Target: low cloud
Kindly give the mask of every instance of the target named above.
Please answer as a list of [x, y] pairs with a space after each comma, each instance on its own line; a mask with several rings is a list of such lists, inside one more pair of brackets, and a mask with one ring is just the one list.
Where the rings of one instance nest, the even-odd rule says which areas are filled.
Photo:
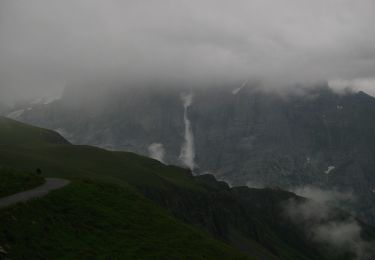
[[328, 85], [334, 90], [338, 91], [340, 93], [344, 93], [348, 91], [353, 91], [355, 92], [362, 91], [366, 93], [375, 97], [375, 78], [361, 78], [357, 79], [348, 80], [340, 79], [328, 80]]
[[[0, 98], [6, 100], [53, 94], [66, 85], [78, 85], [87, 80], [112, 79], [117, 82], [143, 80], [154, 82], [158, 80], [177, 82], [176, 86], [195, 83], [208, 85], [219, 82], [242, 82], [248, 80], [261, 81], [264, 88], [281, 88], [298, 83], [306, 84], [337, 79], [344, 85], [363, 85], [363, 79], [369, 79], [375, 75], [375, 35], [373, 31], [375, 2], [371, 0], [312, 0], [240, 0], [236, 1], [212, 0], [151, 1], [133, 0], [126, 1], [114, 0], [103, 1], [99, 0], [1, 0], [0, 5]], [[367, 91], [374, 89], [365, 83]]]
[[363, 251], [368, 250], [369, 244], [361, 239], [361, 228], [357, 222], [352, 219], [347, 219], [349, 220], [338, 222], [329, 222], [326, 224], [318, 225], [313, 229], [314, 239], [318, 241], [323, 241], [333, 245], [334, 246], [340, 248], [344, 248], [356, 253], [357, 259], [365, 259], [365, 256], [369, 256]]
[[345, 191], [340, 191], [334, 188], [330, 190], [317, 188], [318, 187], [309, 186], [305, 186], [303, 187], [299, 187], [294, 189], [293, 192], [300, 196], [308, 198], [316, 202], [320, 203], [324, 203], [338, 206], [337, 205], [345, 203], [352, 203], [356, 201], [356, 199], [352, 192]]
[[375, 254], [373, 250], [375, 243], [366, 241], [361, 237], [362, 228], [355, 218], [333, 206], [334, 205], [343, 201], [353, 201], [354, 199], [350, 193], [341, 193], [337, 191], [326, 191], [315, 188], [303, 188], [298, 190], [300, 195], [304, 195], [312, 199], [302, 200], [298, 201], [294, 199], [289, 200], [284, 206], [286, 216], [303, 229], [307, 236], [312, 240], [322, 245], [327, 245], [331, 248], [330, 253], [336, 256], [347, 254], [351, 255], [356, 259], [360, 260], [371, 259]]
[[165, 150], [162, 143], [152, 143], [148, 148], [149, 153], [150, 157], [159, 161], [163, 163], [164, 163], [165, 151]]

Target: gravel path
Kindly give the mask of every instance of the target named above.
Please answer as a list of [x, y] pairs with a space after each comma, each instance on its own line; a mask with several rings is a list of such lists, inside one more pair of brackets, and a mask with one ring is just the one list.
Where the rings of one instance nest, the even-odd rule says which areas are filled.
[[17, 193], [12, 195], [1, 198], [0, 199], [0, 208], [2, 208], [15, 204], [19, 202], [24, 202], [29, 200], [35, 198], [41, 197], [45, 195], [49, 192], [63, 187], [67, 185], [70, 181], [68, 180], [56, 178], [48, 178], [44, 179], [46, 180], [44, 184], [33, 189], [22, 192]]

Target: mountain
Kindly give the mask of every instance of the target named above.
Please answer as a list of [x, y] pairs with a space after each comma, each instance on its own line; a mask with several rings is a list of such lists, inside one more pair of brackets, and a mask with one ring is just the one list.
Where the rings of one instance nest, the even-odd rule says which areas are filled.
[[[2, 132], [2, 140], [16, 140], [20, 132], [31, 138], [39, 142], [11, 143], [0, 143], [0, 165], [26, 172], [33, 172], [38, 168], [44, 175], [70, 179], [72, 183], [62, 189], [52, 192], [43, 198], [0, 210], [0, 223], [5, 223], [0, 229], [0, 244], [2, 253], [13, 259], [49, 259], [58, 257], [69, 258], [96, 258], [163, 259], [350, 259], [372, 259], [372, 241], [375, 237], [375, 229], [354, 218], [349, 214], [339, 209], [316, 203], [280, 189], [255, 189], [244, 186], [231, 188], [224, 182], [217, 181], [212, 175], [206, 174], [195, 176], [188, 170], [174, 166], [167, 166], [155, 160], [128, 152], [111, 151], [84, 145], [73, 145], [67, 142], [56, 141], [62, 139], [60, 135], [48, 130], [33, 127], [1, 117], [0, 129], [12, 124], [14, 131]], [[345, 234], [345, 239], [325, 235], [325, 231], [331, 234]], [[56, 138], [39, 139], [52, 133]], [[305, 208], [314, 209], [313, 214]]]
[[194, 156], [195, 172], [214, 174], [218, 179], [227, 181], [232, 185], [247, 185], [251, 187], [279, 187], [290, 190], [297, 190], [305, 187], [353, 195], [354, 207], [358, 217], [368, 223], [375, 224], [375, 138], [375, 99], [363, 92], [336, 93], [324, 85], [288, 93], [263, 92], [244, 84], [215, 88], [201, 88], [182, 90], [178, 88], [168, 87], [115, 89], [106, 92], [94, 91], [91, 95], [79, 88], [69, 88], [60, 100], [47, 104], [29, 105], [15, 109], [24, 111], [17, 119], [40, 126], [54, 129], [71, 141], [78, 144], [88, 144], [115, 150], [126, 150], [159, 158], [163, 155], [163, 162], [185, 166], [181, 158], [181, 151], [186, 142], [184, 114], [184, 105], [180, 95], [184, 92], [192, 94], [193, 100], [186, 112], [190, 125], [194, 148], [190, 155]]

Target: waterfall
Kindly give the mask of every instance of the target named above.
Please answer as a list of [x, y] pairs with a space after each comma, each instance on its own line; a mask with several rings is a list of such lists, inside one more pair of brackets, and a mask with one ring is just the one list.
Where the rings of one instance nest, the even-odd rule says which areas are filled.
[[191, 105], [193, 101], [193, 94], [191, 93], [182, 93], [181, 96], [184, 108], [184, 125], [185, 127], [184, 132], [185, 130], [184, 137], [184, 142], [181, 148], [180, 156], [179, 157], [183, 164], [192, 170], [196, 169], [195, 159], [194, 140], [194, 136], [192, 130], [191, 123], [188, 117], [188, 109]]

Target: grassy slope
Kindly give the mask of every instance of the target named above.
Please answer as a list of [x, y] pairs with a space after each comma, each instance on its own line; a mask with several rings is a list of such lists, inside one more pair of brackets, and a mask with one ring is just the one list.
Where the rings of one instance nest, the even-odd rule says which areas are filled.
[[[165, 166], [154, 160], [131, 153], [123, 152], [111, 152], [98, 148], [87, 146], [59, 145], [44, 145], [46, 146], [24, 147], [18, 147], [16, 148], [8, 146], [0, 148], [0, 164], [8, 163], [14, 165], [21, 160], [26, 170], [31, 170], [37, 168], [41, 168], [46, 175], [53, 176], [61, 176], [70, 178], [79, 177], [84, 177], [119, 184], [129, 184], [135, 187], [140, 187], [144, 190], [149, 190], [166, 191], [177, 188], [182, 191], [191, 192], [200, 196], [199, 193], [208, 193], [209, 191], [192, 177], [186, 170], [177, 167], [169, 166]], [[251, 239], [239, 236], [238, 240], [243, 240], [247, 247], [251, 247], [251, 251], [249, 255], [261, 256], [266, 259], [274, 259], [275, 257], [269, 254], [268, 250], [263, 247]], [[277, 238], [270, 240], [280, 244], [282, 255], [290, 259], [295, 259], [296, 254]], [[174, 196], [173, 191], [169, 196]]]
[[[176, 167], [171, 166], [167, 167], [154, 160], [130, 153], [122, 152], [109, 152], [98, 148], [86, 146], [60, 145], [47, 145], [43, 146], [6, 146], [0, 147], [0, 164], [16, 165], [21, 161], [25, 170], [32, 170], [37, 168], [41, 168], [44, 174], [51, 176], [67, 177], [68, 178], [83, 177], [102, 181], [100, 182], [114, 183], [122, 185], [130, 184], [136, 187], [140, 187], [161, 190], [167, 190], [172, 184], [183, 189], [187, 189], [197, 192], [208, 192], [198, 185], [186, 174], [186, 170]], [[249, 255], [256, 255], [267, 256], [267, 259], [273, 259], [269, 253], [259, 245], [253, 241], [249, 240], [248, 243], [253, 244], [252, 248], [257, 251]], [[215, 256], [210, 259], [217, 259]], [[171, 177], [175, 174], [175, 178]]]
[[[72, 178], [72, 183], [65, 188], [55, 191], [43, 198], [8, 208], [0, 211], [0, 245], [11, 259], [52, 259], [61, 258], [65, 259], [100, 258], [112, 257], [114, 259], [248, 259], [243, 254], [221, 242], [214, 239], [209, 235], [174, 218], [166, 211], [152, 203], [128, 185], [126, 179], [147, 185], [162, 187], [164, 181], [156, 175], [143, 168], [135, 155], [128, 153], [113, 153], [97, 148], [85, 146], [74, 146], [62, 141], [60, 136], [53, 132], [28, 126], [8, 119], [0, 118], [0, 165], [12, 166], [23, 171], [33, 171], [40, 167], [44, 175]], [[91, 181], [81, 181], [82, 177], [89, 177]]]
[[228, 246], [195, 229], [176, 220], [165, 211], [157, 207], [126, 185], [105, 184], [86, 180], [76, 180], [65, 188], [53, 192], [43, 199], [38, 199], [28, 203], [14, 206], [4, 211], [0, 211], [0, 244], [8, 252], [7, 257], [14, 259], [245, 259], [245, 257]]
[[22, 191], [38, 186], [44, 183], [43, 177], [38, 175], [35, 173], [28, 172], [16, 170], [12, 168], [0, 167], [0, 197], [2, 197], [16, 193]]

